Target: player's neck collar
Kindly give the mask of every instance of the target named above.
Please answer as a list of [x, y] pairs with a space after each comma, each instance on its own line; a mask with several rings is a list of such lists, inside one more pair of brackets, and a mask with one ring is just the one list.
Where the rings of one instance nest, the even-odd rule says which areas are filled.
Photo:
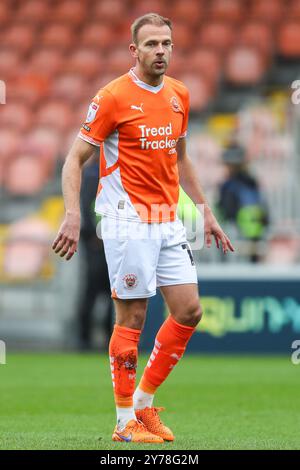
[[132, 67], [129, 72], [129, 75], [130, 77], [136, 85], [144, 89], [156, 94], [157, 93], [162, 89], [164, 85], [164, 80], [160, 85], [156, 86], [152, 86], [146, 83], [139, 79], [135, 73], [134, 72]]

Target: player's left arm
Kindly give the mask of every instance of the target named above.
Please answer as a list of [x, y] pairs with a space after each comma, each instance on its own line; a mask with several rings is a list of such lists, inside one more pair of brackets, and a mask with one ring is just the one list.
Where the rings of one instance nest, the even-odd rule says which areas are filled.
[[211, 247], [212, 235], [215, 239], [216, 244], [219, 249], [221, 242], [224, 254], [228, 251], [234, 251], [233, 245], [218, 223], [209, 206], [192, 162], [187, 154], [186, 145], [186, 138], [179, 138], [177, 145], [177, 154], [178, 158], [177, 162], [179, 175], [179, 182], [183, 189], [186, 193], [196, 205], [202, 205], [204, 208], [204, 222], [205, 242], [207, 247]]

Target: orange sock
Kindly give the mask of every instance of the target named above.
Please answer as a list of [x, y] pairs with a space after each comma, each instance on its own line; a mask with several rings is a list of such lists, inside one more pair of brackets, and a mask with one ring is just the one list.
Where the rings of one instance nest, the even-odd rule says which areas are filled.
[[110, 341], [109, 347], [110, 363], [114, 390], [115, 402], [117, 407], [133, 407], [133, 395], [135, 387], [135, 383], [138, 352], [138, 344], [141, 332], [140, 330], [123, 327], [116, 324]]
[[139, 387], [142, 391], [150, 394], [154, 394], [157, 388], [167, 377], [184, 353], [188, 342], [195, 330], [195, 327], [186, 326], [178, 323], [170, 315], [163, 324], [157, 334], [155, 341], [155, 345], [141, 380]]

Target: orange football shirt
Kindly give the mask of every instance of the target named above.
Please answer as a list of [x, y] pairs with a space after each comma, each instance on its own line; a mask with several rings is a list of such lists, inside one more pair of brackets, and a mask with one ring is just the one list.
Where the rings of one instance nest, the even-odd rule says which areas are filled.
[[171, 221], [175, 220], [179, 191], [179, 182], [176, 146], [178, 139], [186, 136], [189, 110], [189, 93], [183, 83], [165, 75], [162, 85], [155, 87], [141, 82], [131, 69], [130, 72], [116, 79], [98, 91], [89, 108], [86, 120], [79, 133], [79, 137], [96, 146], [100, 146], [100, 178], [95, 207], [97, 213], [129, 220], [139, 220], [150, 223]]

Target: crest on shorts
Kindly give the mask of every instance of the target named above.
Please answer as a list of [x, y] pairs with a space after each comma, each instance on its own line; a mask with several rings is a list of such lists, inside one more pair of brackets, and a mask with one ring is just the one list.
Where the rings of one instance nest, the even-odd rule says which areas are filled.
[[173, 96], [170, 100], [171, 106], [173, 110], [173, 111], [177, 112], [181, 112], [182, 110], [178, 101], [177, 97], [175, 96]]
[[125, 288], [130, 289], [132, 289], [136, 287], [138, 283], [138, 280], [136, 275], [134, 274], [128, 274], [124, 276], [123, 280]]

